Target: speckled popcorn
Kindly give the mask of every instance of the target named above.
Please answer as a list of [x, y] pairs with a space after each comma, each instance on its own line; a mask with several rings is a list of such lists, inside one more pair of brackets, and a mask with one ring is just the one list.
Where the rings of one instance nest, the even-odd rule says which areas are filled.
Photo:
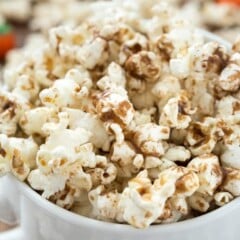
[[162, 224], [180, 221], [212, 210], [225, 205], [240, 194], [240, 162], [238, 158], [240, 141], [240, 65], [239, 38], [234, 44], [232, 50], [215, 42], [209, 42], [184, 19], [175, 14], [175, 9], [158, 0], [149, 1], [147, 9], [144, 1], [117, 1], [90, 3], [84, 15], [86, 20], [77, 26], [60, 26], [50, 30], [48, 40], [37, 36], [30, 40], [29, 45], [20, 51], [24, 56], [19, 65], [18, 52], [13, 52], [7, 57], [11, 60], [4, 70], [4, 84], [0, 92], [0, 174], [12, 173], [19, 179], [26, 182], [45, 198], [61, 207], [92, 218], [110, 222], [129, 224], [138, 228], [146, 228], [153, 224]]

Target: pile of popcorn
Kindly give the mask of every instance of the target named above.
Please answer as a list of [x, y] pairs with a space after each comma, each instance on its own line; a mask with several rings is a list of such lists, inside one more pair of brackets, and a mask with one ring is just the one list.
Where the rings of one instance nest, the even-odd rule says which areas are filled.
[[92, 218], [110, 222], [127, 223], [138, 228], [146, 228], [152, 224], [160, 224], [180, 221], [208, 212], [229, 202], [240, 194], [240, 38], [236, 41], [231, 50], [215, 42], [207, 42], [202, 35], [181, 18], [164, 2], [156, 0], [121, 1], [117, 0], [112, 2], [97, 2], [89, 7], [91, 13], [78, 27], [62, 26], [50, 30], [48, 40], [39, 45], [37, 49], [29, 48], [20, 65], [14, 64], [4, 70], [4, 84], [0, 89], [0, 174], [13, 173], [20, 181], [25, 181], [45, 198], [64, 208]]

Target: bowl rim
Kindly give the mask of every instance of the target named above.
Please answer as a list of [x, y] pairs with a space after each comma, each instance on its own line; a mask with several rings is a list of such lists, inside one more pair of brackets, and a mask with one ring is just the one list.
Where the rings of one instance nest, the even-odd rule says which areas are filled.
[[45, 199], [28, 185], [27, 184], [16, 179], [16, 177], [9, 175], [10, 180], [15, 182], [17, 184], [18, 188], [24, 195], [26, 197], [40, 207], [47, 211], [47, 213], [58, 218], [75, 225], [79, 225], [83, 226], [87, 228], [91, 228], [94, 226], [95, 230], [100, 229], [106, 231], [111, 231], [113, 232], [121, 230], [122, 231], [128, 231], [128, 233], [135, 233], [140, 230], [146, 232], [150, 232], [151, 234], [154, 232], [163, 232], [180, 231], [205, 224], [216, 220], [233, 211], [238, 207], [240, 207], [240, 197], [236, 198], [229, 203], [210, 212], [194, 218], [189, 219], [174, 223], [152, 225], [148, 228], [144, 229], [138, 229], [126, 224], [107, 222], [94, 219], [83, 216], [72, 212], [62, 208], [51, 202]]
[[[162, 232], [181, 231], [195, 226], [199, 226], [205, 224], [207, 222], [214, 221], [222, 217], [227, 213], [233, 211], [238, 207], [240, 207], [240, 197], [236, 198], [229, 203], [210, 212], [194, 218], [174, 223], [164, 224], [160, 224], [152, 225], [146, 229], [138, 229], [126, 224], [106, 222], [86, 217], [72, 212], [62, 208], [58, 206], [43, 198], [27, 184], [19, 181], [13, 176], [9, 175], [8, 177], [15, 182], [24, 195], [26, 197], [40, 207], [46, 210], [50, 214], [75, 225], [79, 225], [83, 226], [87, 228], [91, 228], [94, 226], [95, 230], [100, 229], [106, 231], [116, 232], [117, 231], [126, 231], [131, 234], [131, 233], [136, 234], [136, 232], [147, 233]], [[227, 48], [231, 52], [232, 44], [218, 36], [203, 29], [197, 28], [194, 32], [204, 36], [207, 40], [214, 41], [219, 43]]]

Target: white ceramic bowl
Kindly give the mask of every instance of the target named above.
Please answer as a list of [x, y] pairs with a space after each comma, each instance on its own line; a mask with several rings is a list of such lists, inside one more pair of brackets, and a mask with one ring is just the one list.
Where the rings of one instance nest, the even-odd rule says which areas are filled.
[[[1, 179], [1, 189], [4, 190], [0, 195], [0, 199], [6, 197], [9, 204], [17, 216], [19, 216], [20, 227], [16, 229], [0, 235], [0, 240], [81, 240], [172, 240], [240, 240], [240, 198], [236, 199], [227, 205], [205, 215], [192, 219], [181, 222], [170, 224], [152, 226], [144, 230], [139, 230], [127, 225], [103, 222], [91, 219], [66, 211], [42, 198], [39, 194], [34, 191], [25, 184], [18, 181], [11, 175], [7, 175]], [[212, 34], [205, 31], [199, 30], [200, 33], [204, 34], [207, 39], [217, 41], [230, 48], [230, 44]]]

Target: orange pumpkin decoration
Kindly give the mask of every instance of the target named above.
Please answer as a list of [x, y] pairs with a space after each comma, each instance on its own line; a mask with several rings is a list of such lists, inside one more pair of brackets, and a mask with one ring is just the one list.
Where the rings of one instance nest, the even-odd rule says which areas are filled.
[[237, 5], [240, 6], [240, 0], [217, 0], [218, 3], [231, 4]]
[[2, 25], [0, 25], [0, 59], [3, 59], [9, 50], [13, 49], [15, 46], [15, 36], [10, 26], [6, 24]]

